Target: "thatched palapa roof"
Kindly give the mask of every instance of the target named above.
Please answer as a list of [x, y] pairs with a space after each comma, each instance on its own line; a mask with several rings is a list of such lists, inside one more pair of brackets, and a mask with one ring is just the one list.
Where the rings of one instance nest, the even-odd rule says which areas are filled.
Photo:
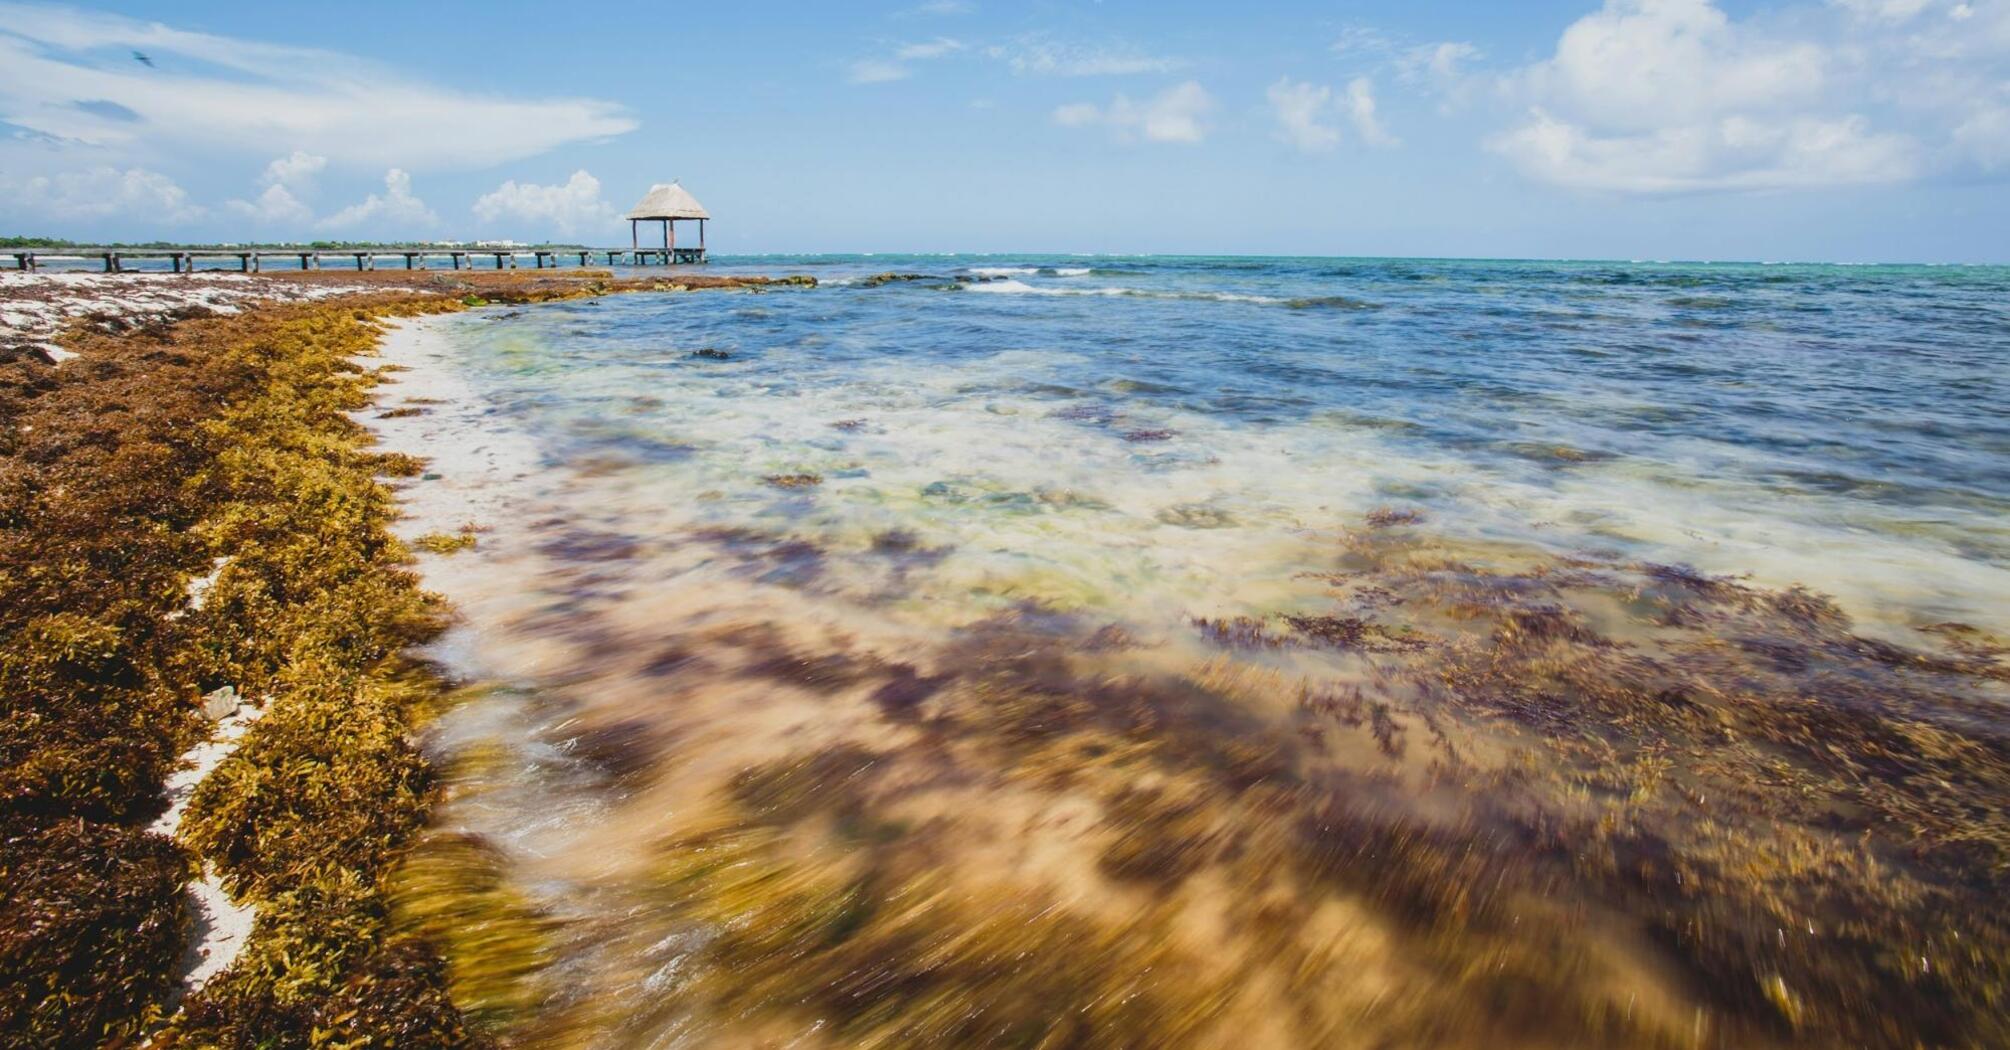
[[655, 184], [642, 200], [622, 217], [633, 220], [692, 219], [709, 219], [709, 213], [693, 196], [675, 182], [667, 184]]

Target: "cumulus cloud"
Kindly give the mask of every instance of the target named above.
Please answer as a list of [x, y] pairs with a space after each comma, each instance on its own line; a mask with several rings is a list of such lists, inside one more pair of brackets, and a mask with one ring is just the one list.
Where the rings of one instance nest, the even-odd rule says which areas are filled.
[[1852, 97], [1835, 89], [1839, 57], [1818, 41], [1776, 34], [1754, 22], [1735, 22], [1709, 0], [1607, 0], [1603, 8], [1566, 28], [1552, 57], [1509, 76], [1507, 90], [1528, 102], [1526, 119], [1489, 140], [1489, 146], [1536, 180], [1582, 188], [1642, 193], [1794, 188], [1898, 181], [1911, 177], [1921, 168], [1920, 148], [1910, 135], [1883, 129], [1837, 100]]
[[1334, 122], [1343, 118], [1351, 123], [1358, 138], [1365, 144], [1380, 147], [1397, 145], [1397, 141], [1384, 127], [1378, 116], [1372, 81], [1366, 77], [1356, 77], [1338, 94], [1329, 86], [1292, 81], [1287, 77], [1279, 80], [1268, 89], [1266, 96], [1277, 124], [1276, 137], [1303, 152], [1328, 152], [1340, 144], [1343, 135]]
[[1527, 123], [1491, 140], [1491, 145], [1534, 179], [1570, 187], [1640, 193], [1783, 189], [1895, 181], [1911, 176], [1916, 167], [1914, 143], [1902, 136], [1872, 133], [1862, 117], [1765, 121], [1731, 115], [1713, 123], [1677, 126], [1635, 135], [1599, 135], [1536, 108]]
[[413, 194], [411, 176], [399, 168], [390, 168], [384, 177], [385, 191], [384, 195], [370, 194], [362, 201], [342, 209], [322, 220], [319, 225], [324, 228], [334, 230], [368, 227], [385, 230], [395, 235], [403, 235], [416, 228], [436, 227], [440, 220], [425, 203]]
[[1266, 95], [1277, 123], [1277, 135], [1279, 139], [1304, 152], [1330, 151], [1340, 143], [1340, 130], [1325, 121], [1332, 104], [1332, 91], [1330, 87], [1282, 78], [1268, 88]]
[[1084, 102], [1060, 106], [1053, 113], [1054, 122], [1066, 127], [1107, 126], [1120, 142], [1140, 141], [1188, 144], [1201, 142], [1207, 134], [1206, 119], [1216, 107], [1215, 99], [1197, 82], [1191, 80], [1170, 87], [1142, 102], [1136, 102], [1120, 92], [1107, 107]]
[[583, 169], [573, 173], [564, 184], [544, 185], [506, 181], [494, 191], [480, 197], [473, 205], [474, 214], [487, 224], [510, 219], [528, 225], [539, 231], [551, 231], [568, 236], [614, 224], [616, 216], [615, 208], [601, 196], [601, 185], [598, 179]]
[[297, 149], [287, 156], [276, 159], [269, 163], [262, 176], [262, 182], [269, 185], [303, 188], [311, 184], [312, 179], [327, 167], [328, 158]]
[[94, 220], [116, 218], [142, 224], [177, 224], [201, 218], [206, 210], [190, 201], [185, 191], [169, 176], [144, 169], [98, 166], [83, 171], [36, 176], [17, 181], [0, 177], [0, 197], [8, 211], [46, 219]]
[[[619, 106], [603, 101], [567, 98], [516, 99], [451, 89], [338, 52], [187, 31], [118, 16], [50, 6], [0, 3], [0, 119], [66, 149], [88, 148], [100, 157], [223, 150], [264, 153], [277, 141], [349, 166], [400, 165], [411, 170], [476, 169], [537, 154], [562, 144], [619, 135], [638, 126]], [[158, 59], [156, 67], [102, 61], [103, 52], [141, 50]], [[71, 104], [81, 98], [95, 103], [87, 108]]]
[[225, 205], [231, 212], [256, 222], [267, 224], [303, 225], [312, 219], [312, 210], [302, 202], [283, 184], [273, 183], [253, 200], [232, 199]]
[[310, 191], [315, 177], [327, 167], [328, 158], [302, 150], [295, 150], [289, 155], [275, 159], [266, 166], [258, 181], [265, 189], [253, 200], [233, 199], [224, 205], [230, 212], [259, 223], [270, 225], [304, 225], [313, 218], [312, 210], [297, 194]]

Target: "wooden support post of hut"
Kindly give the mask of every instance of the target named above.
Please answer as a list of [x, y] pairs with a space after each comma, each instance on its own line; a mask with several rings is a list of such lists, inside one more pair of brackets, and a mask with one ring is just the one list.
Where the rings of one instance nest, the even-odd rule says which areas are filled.
[[[675, 181], [669, 184], [655, 184], [640, 202], [624, 216], [631, 222], [631, 247], [639, 263], [644, 257], [639, 247], [639, 221], [658, 221], [663, 224], [661, 256], [664, 262], [706, 262], [705, 225], [710, 213], [688, 192]], [[675, 222], [680, 220], [696, 220], [699, 225], [699, 245], [697, 250], [676, 248]]]

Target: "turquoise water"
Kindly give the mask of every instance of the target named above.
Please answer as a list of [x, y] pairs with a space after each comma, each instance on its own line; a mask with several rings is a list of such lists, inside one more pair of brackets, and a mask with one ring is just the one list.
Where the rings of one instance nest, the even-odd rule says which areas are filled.
[[[1624, 553], [1833, 593], [1868, 623], [2010, 622], [1999, 597], [2010, 585], [2010, 268], [1328, 259], [874, 256], [722, 259], [715, 272], [808, 272], [823, 282], [813, 293], [617, 298], [533, 309], [483, 330], [473, 374], [503, 412], [539, 433], [557, 460], [591, 453], [651, 466], [655, 482], [731, 494], [711, 517], [730, 525], [746, 512], [794, 517], [796, 529], [933, 528], [961, 547], [961, 529], [1044, 538], [1052, 570], [1080, 574], [1104, 556], [1177, 592], [1176, 569], [1110, 544], [1180, 543], [1182, 508], [1270, 531], [1311, 528], [1383, 505], [1419, 510], [1454, 532]], [[762, 484], [762, 475], [801, 471], [827, 477], [814, 503]], [[1037, 505], [1039, 529], [1009, 517]], [[1068, 490], [1061, 510], [1038, 493]], [[884, 272], [919, 278], [872, 284]]]

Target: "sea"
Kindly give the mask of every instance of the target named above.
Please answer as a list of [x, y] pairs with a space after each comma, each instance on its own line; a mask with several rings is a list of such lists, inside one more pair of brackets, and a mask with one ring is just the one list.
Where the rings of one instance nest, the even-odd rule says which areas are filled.
[[[1706, 853], [1699, 807], [1715, 775], [1776, 788], [1796, 744], [1613, 714], [1589, 679], [1653, 681], [1707, 707], [1808, 700], [1838, 681], [1918, 689], [1896, 652], [1989, 654], [2010, 621], [2010, 267], [1051, 255], [720, 256], [705, 272], [814, 276], [816, 287], [626, 295], [470, 310], [409, 328], [379, 405], [419, 411], [375, 422], [388, 445], [435, 457], [425, 477], [404, 483], [409, 533], [464, 533], [475, 547], [418, 562], [459, 618], [430, 655], [464, 695], [427, 733], [446, 788], [404, 915], [457, 948], [464, 1005], [526, 1045], [1075, 1045], [1055, 1033], [1094, 1018], [1084, 1045], [1760, 1045], [1771, 985], [1749, 1006], [1662, 929], [1669, 895], [1547, 872], [1527, 816], [1604, 806], [1594, 778], [1532, 788], [1507, 772], [1677, 755], [1664, 811], [1632, 785], [1609, 803], [1681, 853]], [[1402, 852], [1449, 835], [1529, 880], [1499, 927], [1415, 921], [1389, 880], [1478, 879]], [[1403, 869], [1334, 891], [1289, 857], [1319, 806], [1358, 817], [1354, 870]], [[1970, 675], [1906, 717], [1999, 733], [2002, 680]], [[482, 884], [479, 913], [438, 928], [441, 886]], [[1519, 982], [1478, 988], [1529, 948], [1518, 922], [1552, 929]], [[1823, 1008], [1824, 988], [1793, 987], [1795, 1010]], [[1751, 747], [1736, 775], [1707, 763]], [[485, 941], [456, 927], [519, 931]]]

